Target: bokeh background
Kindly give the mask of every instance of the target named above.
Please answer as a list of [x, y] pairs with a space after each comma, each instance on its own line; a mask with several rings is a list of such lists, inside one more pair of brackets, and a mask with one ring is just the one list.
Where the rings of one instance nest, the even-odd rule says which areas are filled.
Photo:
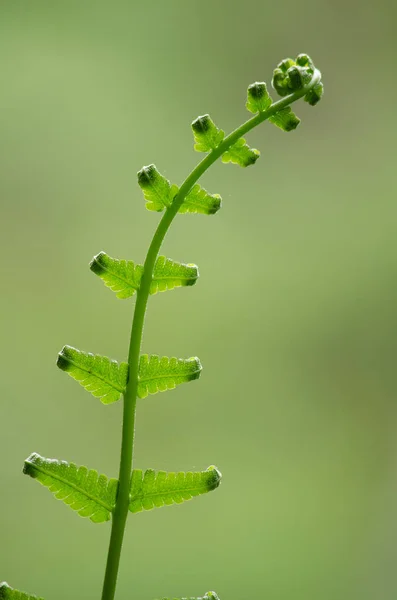
[[223, 209], [214, 217], [184, 215], [177, 219], [163, 249], [166, 256], [200, 265], [199, 285], [151, 298], [142, 350], [151, 353], [200, 357], [205, 367], [200, 381], [139, 402], [135, 466], [171, 470], [201, 469], [216, 463], [225, 475], [219, 491], [179, 506], [136, 515], [128, 521], [117, 599], [196, 596], [214, 588], [223, 600], [257, 597], [273, 600], [395, 600], [397, 593], [397, 370], [396, 145], [395, 4], [387, 1], [219, 2], [212, 0], [115, 1], [94, 0], [2, 1], [0, 11], [1, 108], [0, 112], [1, 280], [1, 408], [0, 579], [50, 600], [99, 599], [110, 529], [82, 519], [21, 473], [24, 458], [33, 451], [86, 465], [117, 477], [122, 403], [105, 407], [55, 367], [56, 354], [65, 343], [121, 360], [126, 358], [133, 302], [117, 300], [88, 269], [88, 262], [99, 250], [141, 262], [160, 216], [146, 211], [135, 171], [152, 162], [173, 182], [180, 183], [200, 158], [193, 150], [190, 122], [205, 111], [227, 132], [249, 117], [245, 109], [246, 86], [256, 80], [270, 80], [273, 66], [284, 57], [308, 51], [323, 72], [326, 94], [316, 109], [301, 103], [294, 108], [303, 121], [297, 132], [286, 134], [266, 123], [249, 136], [249, 142], [263, 152], [259, 162], [247, 170], [217, 163], [202, 180], [206, 188], [223, 196]]

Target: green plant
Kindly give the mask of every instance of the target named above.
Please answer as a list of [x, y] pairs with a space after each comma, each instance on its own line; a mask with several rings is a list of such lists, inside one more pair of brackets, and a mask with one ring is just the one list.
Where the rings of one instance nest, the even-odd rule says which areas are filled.
[[[132, 469], [136, 407], [137, 399], [174, 388], [178, 385], [199, 378], [201, 371], [199, 358], [179, 359], [140, 354], [144, 321], [149, 295], [179, 287], [194, 285], [199, 277], [196, 265], [178, 263], [158, 255], [163, 240], [173, 220], [178, 213], [214, 214], [221, 208], [221, 196], [210, 194], [196, 183], [201, 176], [218, 158], [245, 167], [255, 163], [260, 152], [249, 147], [242, 136], [267, 119], [286, 132], [296, 129], [300, 121], [289, 106], [302, 97], [311, 105], [315, 105], [324, 93], [320, 73], [307, 55], [301, 54], [295, 60], [289, 59], [282, 61], [274, 71], [272, 85], [283, 98], [273, 104], [265, 83], [254, 83], [248, 87], [246, 107], [255, 115], [226, 137], [207, 114], [197, 118], [192, 124], [196, 151], [207, 153], [205, 157], [188, 176], [180, 188], [172, 184], [159, 173], [154, 165], [143, 167], [138, 173], [138, 183], [143, 191], [147, 208], [152, 211], [165, 212], [159, 223], [152, 240], [143, 266], [130, 261], [114, 259], [102, 252], [93, 258], [89, 266], [118, 297], [124, 299], [136, 295], [128, 357], [128, 362], [119, 364], [107, 358], [80, 351], [66, 345], [58, 355], [57, 365], [105, 404], [116, 402], [123, 396], [123, 423], [119, 479], [111, 479], [85, 467], [32, 454], [25, 460], [24, 473], [37, 480], [81, 516], [98, 523], [113, 519], [103, 590], [102, 600], [112, 600], [115, 594], [120, 557], [126, 521], [128, 514], [185, 501], [215, 489], [220, 485], [221, 474], [213, 465], [205, 471], [192, 473], [168, 473], [160, 471]], [[3, 582], [0, 586], [0, 599], [27, 600], [35, 597], [16, 591]], [[212, 600], [218, 598], [214, 592], [208, 592], [202, 600]]]

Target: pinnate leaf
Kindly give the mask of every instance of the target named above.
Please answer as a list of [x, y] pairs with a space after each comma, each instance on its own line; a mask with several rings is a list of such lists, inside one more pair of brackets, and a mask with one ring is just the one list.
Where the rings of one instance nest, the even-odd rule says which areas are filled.
[[122, 259], [121, 260], [112, 258], [102, 251], [93, 258], [90, 264], [90, 269], [104, 281], [105, 285], [115, 292], [117, 297], [121, 299], [125, 299], [131, 297], [139, 288], [144, 266]]
[[37, 596], [28, 594], [14, 589], [9, 586], [5, 581], [0, 584], [0, 600], [43, 600], [43, 598], [38, 598]]
[[242, 167], [246, 167], [254, 164], [261, 154], [258, 150], [250, 148], [246, 143], [245, 138], [240, 138], [237, 142], [228, 149], [222, 156], [222, 160], [225, 164], [230, 162], [238, 165]]
[[192, 128], [195, 142], [194, 149], [199, 152], [209, 152], [217, 148], [224, 138], [224, 131], [219, 129], [214, 123], [208, 114], [196, 118], [192, 124]]
[[159, 256], [154, 267], [153, 276], [150, 288], [150, 294], [155, 294], [164, 291], [171, 290], [177, 287], [192, 286], [197, 282], [199, 276], [198, 267], [191, 263], [186, 264], [177, 262], [167, 258], [164, 256]]
[[271, 98], [267, 90], [266, 82], [255, 82], [248, 87], [247, 94], [247, 98], [246, 107], [250, 112], [255, 113], [262, 112], [266, 110], [271, 106], [272, 102]]
[[286, 107], [273, 115], [267, 120], [286, 132], [296, 129], [300, 122], [300, 120], [293, 112], [290, 107]]
[[173, 185], [163, 176], [158, 171], [154, 164], [143, 167], [138, 173], [138, 183], [142, 190], [147, 203], [146, 207], [148, 210], [160, 212], [170, 206], [178, 190], [177, 186]]
[[131, 485], [131, 500], [129, 508], [133, 513], [182, 502], [216, 489], [219, 485], [221, 480], [221, 474], [216, 467], [212, 466], [205, 471], [197, 472], [175, 472], [156, 471], [149, 469], [144, 472], [141, 470], [134, 470], [132, 474]]
[[107, 357], [81, 351], [70, 346], [65, 346], [58, 355], [57, 366], [62, 370], [66, 372], [95, 397], [100, 399], [102, 403], [109, 404], [117, 401], [124, 392], [127, 381], [128, 371], [128, 363], [118, 363], [114, 360], [111, 360]]
[[154, 394], [172, 389], [179, 385], [199, 378], [201, 373], [202, 367], [200, 361], [196, 356], [188, 359], [182, 359], [163, 357], [156, 355], [150, 355], [144, 354], [140, 356], [139, 366], [138, 393], [138, 398], [145, 398], [149, 394]]
[[98, 475], [98, 471], [90, 470], [84, 466], [77, 467], [74, 463], [45, 458], [34, 452], [25, 461], [23, 472], [37, 480], [51, 491], [57, 499], [61, 500], [83, 517], [89, 518], [92, 522], [101, 523], [109, 520], [116, 502], [118, 483], [117, 479], [109, 479], [104, 475]]
[[203, 188], [196, 184], [193, 187], [187, 196], [179, 209], [179, 213], [199, 213], [209, 215], [215, 214], [221, 207], [222, 200], [220, 194], [210, 194]]

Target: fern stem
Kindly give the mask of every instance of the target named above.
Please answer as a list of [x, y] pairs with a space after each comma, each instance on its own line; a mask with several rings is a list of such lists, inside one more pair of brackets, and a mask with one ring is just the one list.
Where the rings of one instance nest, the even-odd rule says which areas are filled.
[[310, 83], [299, 90], [285, 97], [273, 104], [268, 110], [259, 113], [244, 123], [225, 138], [222, 143], [199, 163], [185, 180], [171, 205], [164, 214], [156, 230], [148, 250], [144, 265], [144, 270], [137, 296], [132, 325], [128, 357], [129, 371], [129, 377], [123, 404], [123, 422], [118, 494], [112, 522], [112, 528], [102, 595], [102, 600], [114, 600], [123, 540], [130, 499], [130, 485], [134, 444], [136, 407], [138, 383], [138, 366], [146, 311], [154, 267], [161, 246], [171, 224], [179, 209], [190, 190], [211, 165], [241, 137], [274, 114], [306, 95], [309, 90], [321, 81], [321, 73], [316, 69]]

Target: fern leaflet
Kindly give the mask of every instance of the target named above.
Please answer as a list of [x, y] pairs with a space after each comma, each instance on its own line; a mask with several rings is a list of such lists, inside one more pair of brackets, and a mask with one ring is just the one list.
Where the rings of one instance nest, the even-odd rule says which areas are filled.
[[214, 123], [208, 114], [200, 116], [191, 124], [195, 142], [194, 149], [199, 152], [209, 152], [217, 148], [223, 140], [224, 136], [224, 131], [219, 129]]
[[290, 107], [286, 107], [268, 118], [269, 121], [284, 131], [287, 132], [291, 131], [297, 128], [300, 122], [300, 120], [293, 112]]
[[197, 472], [175, 472], [156, 471], [149, 469], [144, 472], [141, 470], [133, 470], [131, 481], [131, 499], [129, 510], [134, 513], [167, 505], [178, 504], [190, 499], [195, 496], [201, 495], [217, 488], [220, 484], [221, 478], [221, 474], [216, 467], [212, 466], [205, 471]]
[[146, 209], [159, 212], [170, 206], [178, 190], [177, 186], [173, 185], [163, 176], [158, 171], [154, 164], [143, 167], [138, 173], [138, 183], [142, 190], [147, 203], [146, 202]]
[[200, 361], [196, 356], [188, 359], [182, 359], [163, 357], [156, 355], [150, 355], [144, 354], [140, 356], [138, 382], [138, 398], [145, 398], [149, 394], [154, 394], [173, 389], [179, 384], [188, 382], [199, 378], [201, 373], [202, 367]]
[[177, 262], [163, 256], [159, 256], [156, 262], [153, 273], [153, 277], [150, 288], [150, 294], [155, 294], [164, 291], [171, 290], [177, 287], [192, 286], [197, 282], [199, 276], [198, 267], [191, 263], [186, 264]]
[[99, 252], [92, 260], [90, 264], [90, 269], [103, 280], [106, 286], [116, 293], [116, 296], [121, 299], [125, 299], [131, 297], [139, 288], [141, 279], [143, 272], [143, 266], [135, 264], [133, 261], [121, 260], [112, 258], [104, 252]]
[[199, 213], [209, 215], [215, 214], [221, 207], [222, 200], [220, 194], [210, 194], [203, 188], [200, 185], [196, 184], [186, 197], [183, 203], [179, 209], [179, 213]]
[[118, 485], [117, 479], [109, 479], [104, 475], [98, 475], [97, 470], [89, 470], [84, 466], [77, 467], [74, 463], [45, 458], [36, 453], [32, 453], [25, 461], [23, 472], [38, 481], [52, 492], [56, 498], [68, 505], [81, 516], [88, 518], [95, 523], [101, 523], [109, 520], [115, 504]]
[[128, 363], [118, 363], [114, 360], [111, 360], [107, 357], [81, 351], [70, 346], [65, 346], [58, 355], [57, 366], [62, 370], [66, 372], [95, 397], [100, 399], [102, 403], [109, 404], [117, 401], [124, 392], [127, 381], [128, 371]]
[[43, 600], [43, 598], [39, 598], [35, 595], [31, 595], [21, 592], [10, 587], [5, 581], [0, 584], [0, 600]]
[[246, 143], [245, 138], [240, 138], [237, 142], [226, 151], [222, 156], [222, 162], [227, 163], [231, 162], [238, 165], [242, 167], [246, 167], [251, 165], [255, 163], [261, 154], [258, 150], [250, 148]]
[[266, 111], [271, 105], [272, 101], [268, 92], [267, 87], [265, 82], [255, 82], [248, 87], [247, 94], [247, 98], [246, 107], [249, 111], [253, 113], [262, 112]]

